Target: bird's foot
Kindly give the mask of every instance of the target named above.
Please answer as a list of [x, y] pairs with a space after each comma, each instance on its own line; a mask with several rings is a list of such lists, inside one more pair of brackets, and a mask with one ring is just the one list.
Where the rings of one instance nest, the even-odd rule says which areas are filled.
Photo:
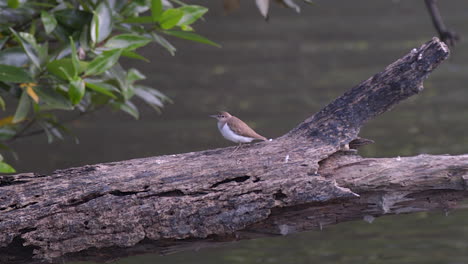
[[229, 156], [232, 156], [236, 151], [242, 147], [242, 143], [240, 143], [231, 153]]

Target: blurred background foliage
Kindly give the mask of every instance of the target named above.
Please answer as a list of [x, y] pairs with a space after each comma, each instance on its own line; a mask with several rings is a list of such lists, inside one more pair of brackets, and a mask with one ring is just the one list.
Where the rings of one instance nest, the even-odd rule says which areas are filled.
[[[125, 69], [118, 60], [123, 57], [149, 62], [147, 58], [137, 53], [138, 48], [154, 43], [165, 49], [174, 56], [176, 49], [166, 37], [174, 37], [216, 46], [219, 45], [195, 33], [192, 25], [209, 10], [205, 7], [197, 5], [188, 5], [179, 1], [153, 0], [120, 1], [114, 0], [101, 1], [89, 0], [58, 0], [36, 1], [0, 0], [0, 107], [6, 114], [0, 120], [0, 148], [5, 151], [12, 150], [8, 144], [19, 138], [41, 133], [45, 133], [49, 143], [57, 138], [62, 139], [64, 134], [71, 134], [64, 123], [107, 106], [123, 111], [138, 119], [139, 111], [133, 100], [140, 99], [159, 112], [166, 102], [171, 102], [166, 96], [156, 89], [138, 83], [146, 77], [136, 68]], [[6, 173], [16, 171], [0, 157], [0, 172]], [[65, 116], [59, 115], [61, 111], [74, 112]]]

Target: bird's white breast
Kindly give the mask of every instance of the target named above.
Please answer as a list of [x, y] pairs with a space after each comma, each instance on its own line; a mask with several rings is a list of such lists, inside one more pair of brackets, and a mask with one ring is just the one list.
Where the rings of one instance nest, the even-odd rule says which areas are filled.
[[227, 123], [218, 122], [218, 128], [221, 133], [223, 136], [225, 138], [231, 141], [238, 143], [246, 143], [250, 142], [255, 139], [254, 138], [246, 137], [235, 134], [229, 127], [227, 124]]

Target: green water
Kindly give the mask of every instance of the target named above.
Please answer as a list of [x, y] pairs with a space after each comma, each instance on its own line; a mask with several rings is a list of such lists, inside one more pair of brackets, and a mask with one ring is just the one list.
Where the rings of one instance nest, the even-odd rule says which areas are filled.
[[361, 221], [340, 224], [323, 230], [290, 235], [285, 237], [279, 237], [238, 242], [218, 248], [202, 249], [198, 251], [186, 252], [165, 256], [156, 256], [150, 255], [132, 258], [115, 262], [120, 264], [180, 263], [198, 263], [202, 264], [217, 263], [322, 263], [361, 263], [365, 264], [378, 263], [394, 264], [407, 263], [466, 263], [468, 258], [468, 226], [461, 224], [459, 220], [468, 218], [468, 211], [458, 211], [448, 216], [441, 213], [420, 213], [411, 215], [391, 216], [377, 219], [371, 224]]
[[[217, 1], [197, 1], [211, 7], [210, 14], [197, 28], [198, 32], [223, 45], [221, 49], [179, 41], [174, 42], [178, 50], [177, 57], [172, 57], [154, 46], [142, 51], [153, 63], [147, 64], [136, 61], [127, 61], [125, 65], [139, 67], [148, 77], [146, 84], [156, 87], [171, 97], [175, 103], [166, 107], [161, 116], [142, 104], [142, 118], [137, 122], [127, 115], [108, 111], [94, 114], [69, 124], [81, 141], [78, 146], [71, 139], [48, 145], [44, 136], [33, 137], [14, 144], [21, 160], [14, 165], [21, 171], [50, 172], [54, 169], [157, 155], [201, 150], [231, 145], [219, 135], [214, 121], [206, 116], [218, 110], [227, 110], [248, 122], [260, 133], [270, 138], [280, 136], [351, 87], [381, 70], [396, 59], [430, 39], [435, 33], [422, 1], [384, 1], [356, 0], [350, 1], [322, 0], [311, 6], [303, 6], [301, 16], [277, 6], [273, 6], [271, 20], [267, 24], [260, 18], [250, 1], [242, 1], [242, 9], [225, 17], [221, 3]], [[226, 246], [179, 253], [167, 256], [150, 255], [125, 259], [116, 263], [353, 263], [467, 263], [468, 211], [459, 210], [447, 216], [441, 212], [384, 217], [371, 224], [359, 221], [330, 226], [323, 230], [280, 237], [237, 242]], [[376, 144], [360, 149], [360, 155], [376, 157], [403, 156], [425, 153], [434, 154], [455, 154], [468, 153], [468, 70], [468, 44], [465, 40], [454, 49], [451, 58], [433, 73], [426, 82], [423, 93], [408, 100], [366, 125], [360, 135], [375, 140]], [[464, 0], [440, 1], [447, 24], [468, 40], [468, 2]]]

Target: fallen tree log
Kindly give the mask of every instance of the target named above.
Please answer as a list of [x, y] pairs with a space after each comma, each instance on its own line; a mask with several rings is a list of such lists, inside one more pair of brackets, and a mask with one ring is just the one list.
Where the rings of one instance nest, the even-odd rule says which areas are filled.
[[385, 214], [402, 213], [453, 207], [455, 202], [467, 196], [468, 155], [452, 156], [436, 156], [422, 155], [415, 157], [382, 159], [362, 158], [348, 147], [355, 148], [363, 141], [358, 138], [359, 131], [366, 121], [388, 110], [398, 102], [422, 91], [422, 82], [435, 67], [448, 57], [449, 52], [445, 44], [435, 38], [390, 65], [383, 71], [355, 87], [283, 136], [272, 141], [252, 144], [233, 153], [233, 147], [227, 148], [93, 165], [56, 171], [50, 175], [20, 174], [0, 177], [0, 263], [27, 263], [64, 260], [105, 260], [142, 253], [175, 251], [233, 240], [288, 233], [319, 228], [326, 225], [364, 217], [368, 219]]

